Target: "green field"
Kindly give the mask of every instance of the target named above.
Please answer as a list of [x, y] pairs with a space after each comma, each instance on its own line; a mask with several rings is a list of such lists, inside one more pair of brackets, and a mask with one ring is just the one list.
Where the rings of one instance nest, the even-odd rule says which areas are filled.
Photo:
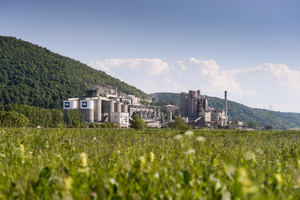
[[300, 148], [298, 138], [300, 131], [250, 131], [222, 131], [200, 130], [185, 133], [173, 130], [151, 129], [139, 132], [134, 130], [76, 129], [61, 129], [1, 128], [0, 133], [0, 199], [221, 199], [225, 200], [234, 199], [300, 199]]

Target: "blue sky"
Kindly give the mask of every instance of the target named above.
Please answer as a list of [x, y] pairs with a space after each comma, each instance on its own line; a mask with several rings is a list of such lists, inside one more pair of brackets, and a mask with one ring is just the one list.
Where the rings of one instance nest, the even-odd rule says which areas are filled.
[[264, 108], [282, 111], [300, 112], [300, 55], [300, 28], [299, 24], [300, 14], [300, 1], [259, 0], [245, 1], [237, 0], [185, 1], [127, 0], [91, 1], [0, 1], [0, 35], [11, 36], [43, 46], [54, 52], [73, 58], [89, 65], [94, 68], [106, 71], [109, 74], [141, 89], [147, 93], [158, 92], [176, 92], [200, 89], [202, 93], [212, 96], [223, 97], [223, 91], [228, 89], [228, 98], [252, 107]]

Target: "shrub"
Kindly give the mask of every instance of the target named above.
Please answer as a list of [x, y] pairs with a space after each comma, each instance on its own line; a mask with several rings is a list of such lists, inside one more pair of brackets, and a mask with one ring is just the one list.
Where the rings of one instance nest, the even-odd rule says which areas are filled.
[[101, 127], [107, 129], [105, 128], [109, 128], [107, 126], [107, 122], [104, 123], [103, 124], [102, 122]]
[[146, 126], [146, 125], [143, 119], [142, 119], [137, 115], [136, 114], [133, 118], [133, 120], [131, 122], [131, 128], [133, 128], [137, 130], [143, 130]]
[[188, 130], [192, 129], [192, 126], [190, 126], [185, 122], [184, 121], [180, 116], [177, 116], [175, 119], [174, 123], [172, 123], [172, 128], [180, 130]]
[[96, 124], [94, 123], [90, 123], [89, 126], [89, 128], [96, 128]]
[[29, 119], [23, 115], [19, 113], [15, 112], [10, 112], [0, 111], [0, 125], [3, 127], [24, 127], [28, 125], [29, 121]]
[[166, 124], [162, 126], [160, 127], [163, 128], [166, 129], [164, 128], [169, 128], [168, 124]]

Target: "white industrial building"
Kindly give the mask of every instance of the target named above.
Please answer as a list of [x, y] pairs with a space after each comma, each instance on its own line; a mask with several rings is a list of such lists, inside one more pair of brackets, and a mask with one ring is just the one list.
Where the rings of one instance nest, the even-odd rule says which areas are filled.
[[[162, 117], [161, 116], [160, 107], [150, 106], [145, 106], [140, 104], [141, 99], [133, 95], [119, 96], [116, 94], [107, 94], [105, 97], [99, 96], [99, 92], [96, 90], [88, 90], [86, 93], [86, 97], [72, 98], [65, 99], [63, 103], [64, 112], [64, 116], [67, 110], [72, 109], [80, 110], [83, 116], [85, 121], [89, 124], [93, 122], [94, 123], [113, 122], [118, 124], [122, 127], [129, 127], [129, 123], [130, 119], [132, 119], [134, 115], [138, 115], [147, 122], [148, 122], [148, 126], [160, 126], [161, 121]], [[142, 100], [145, 101], [150, 101], [148, 100]]]

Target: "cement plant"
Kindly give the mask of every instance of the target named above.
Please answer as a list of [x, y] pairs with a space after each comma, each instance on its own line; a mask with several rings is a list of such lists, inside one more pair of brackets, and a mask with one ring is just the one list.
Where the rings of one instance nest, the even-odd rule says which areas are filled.
[[[185, 122], [194, 127], [225, 127], [228, 125], [227, 108], [227, 91], [225, 91], [224, 109], [215, 109], [208, 106], [209, 99], [201, 94], [200, 90], [194, 91], [190, 90], [189, 92], [181, 92], [180, 97], [180, 108], [174, 105], [157, 106], [147, 105], [142, 105], [141, 102], [146, 102], [151, 103], [152, 101], [145, 99], [141, 99], [132, 95], [118, 95], [116, 87], [115, 94], [107, 94], [100, 96], [98, 90], [88, 90], [85, 97], [70, 98], [63, 100], [64, 116], [68, 109], [80, 110], [85, 120], [88, 124], [93, 123], [113, 122], [120, 125], [120, 127], [128, 128], [133, 117], [137, 115], [145, 121], [149, 127], [159, 127], [172, 122], [172, 114], [175, 109], [180, 109], [180, 114]], [[167, 115], [166, 121], [162, 112], [164, 110]]]

